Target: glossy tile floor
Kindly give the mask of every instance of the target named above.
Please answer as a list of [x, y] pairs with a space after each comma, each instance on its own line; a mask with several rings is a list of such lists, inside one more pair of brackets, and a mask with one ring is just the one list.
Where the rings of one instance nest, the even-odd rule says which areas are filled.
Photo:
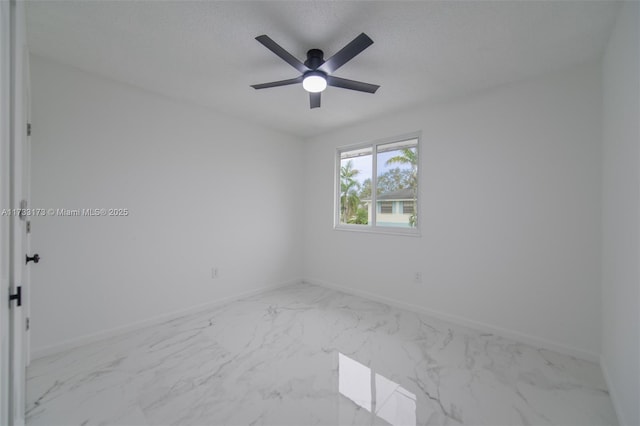
[[304, 284], [277, 289], [206, 311], [34, 361], [28, 371], [28, 425], [246, 425], [253, 424], [292, 425], [378, 425], [455, 424], [478, 425], [607, 425], [616, 423], [614, 411], [598, 365], [450, 324], [441, 321], [321, 287]]

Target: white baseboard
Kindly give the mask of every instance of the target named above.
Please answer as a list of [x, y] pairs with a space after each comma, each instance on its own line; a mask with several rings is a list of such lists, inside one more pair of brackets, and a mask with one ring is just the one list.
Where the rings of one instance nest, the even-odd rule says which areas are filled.
[[32, 359], [35, 360], [43, 357], [60, 353], [70, 349], [112, 337], [167, 321], [183, 316], [199, 312], [237, 300], [277, 288], [301, 283], [303, 279], [293, 279], [284, 282], [265, 286], [227, 297], [208, 302], [187, 308], [160, 315], [133, 323], [128, 325], [94, 333], [67, 340], [53, 345], [37, 348], [32, 350]]
[[623, 413], [618, 401], [619, 401], [616, 390], [611, 380], [611, 377], [608, 370], [608, 365], [604, 356], [602, 354], [600, 357], [600, 364], [606, 384], [608, 389], [609, 395], [612, 401], [619, 425], [631, 425], [626, 420]]
[[315, 279], [310, 279], [304, 278], [303, 282], [333, 289], [390, 305], [400, 308], [420, 313], [459, 325], [504, 337], [539, 348], [551, 350], [581, 359], [598, 363], [600, 359], [599, 354], [572, 347], [527, 334], [462, 317], [433, 310], [417, 305], [378, 295], [373, 293]]

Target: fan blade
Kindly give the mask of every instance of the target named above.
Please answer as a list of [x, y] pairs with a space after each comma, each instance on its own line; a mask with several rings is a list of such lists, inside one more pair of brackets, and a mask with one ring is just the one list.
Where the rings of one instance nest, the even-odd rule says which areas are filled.
[[303, 76], [298, 76], [300, 77], [285, 80], [266, 83], [261, 84], [251, 85], [254, 89], [260, 89], [276, 87], [294, 84], [299, 83], [301, 83], [303, 79]]
[[380, 86], [372, 84], [331, 76], [326, 76], [328, 86], [330, 86], [353, 90], [358, 91], [370, 93], [375, 93]]
[[347, 62], [363, 51], [365, 49], [374, 43], [365, 33], [362, 33], [344, 47], [320, 66], [317, 69], [326, 73], [331, 74]]
[[316, 92], [318, 93], [310, 93], [310, 107], [311, 109], [315, 108], [319, 108], [321, 104], [321, 92]]
[[301, 74], [310, 70], [310, 69], [270, 38], [266, 35], [261, 35], [255, 38], [258, 41], [282, 59], [298, 70]]

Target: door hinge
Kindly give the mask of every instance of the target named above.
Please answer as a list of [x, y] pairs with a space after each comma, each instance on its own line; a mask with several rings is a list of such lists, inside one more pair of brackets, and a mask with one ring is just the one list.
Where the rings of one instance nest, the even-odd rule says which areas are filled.
[[32, 131], [32, 127], [31, 123], [27, 123], [27, 136], [31, 136]]
[[31, 223], [32, 222], [28, 221], [26, 223], [26, 233], [29, 234], [31, 233]]
[[19, 216], [20, 220], [26, 220], [25, 217], [26, 219], [28, 205], [27, 200], [24, 199], [20, 201], [20, 207]]
[[30, 328], [30, 319], [28, 316], [26, 319], [26, 330], [28, 331]]
[[10, 294], [9, 299], [10, 304], [12, 300], [16, 300], [17, 301], [17, 305], [19, 308], [22, 304], [22, 297], [21, 286], [18, 286], [16, 289], [17, 292], [14, 294]]

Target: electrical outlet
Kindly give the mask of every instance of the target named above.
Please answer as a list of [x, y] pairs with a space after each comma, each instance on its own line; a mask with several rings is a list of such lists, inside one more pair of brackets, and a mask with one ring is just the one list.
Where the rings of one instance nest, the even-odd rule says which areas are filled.
[[422, 283], [422, 273], [420, 272], [415, 272], [414, 275], [414, 283], [418, 284]]
[[217, 267], [213, 267], [211, 270], [211, 278], [213, 279], [217, 279], [218, 277], [218, 269]]

